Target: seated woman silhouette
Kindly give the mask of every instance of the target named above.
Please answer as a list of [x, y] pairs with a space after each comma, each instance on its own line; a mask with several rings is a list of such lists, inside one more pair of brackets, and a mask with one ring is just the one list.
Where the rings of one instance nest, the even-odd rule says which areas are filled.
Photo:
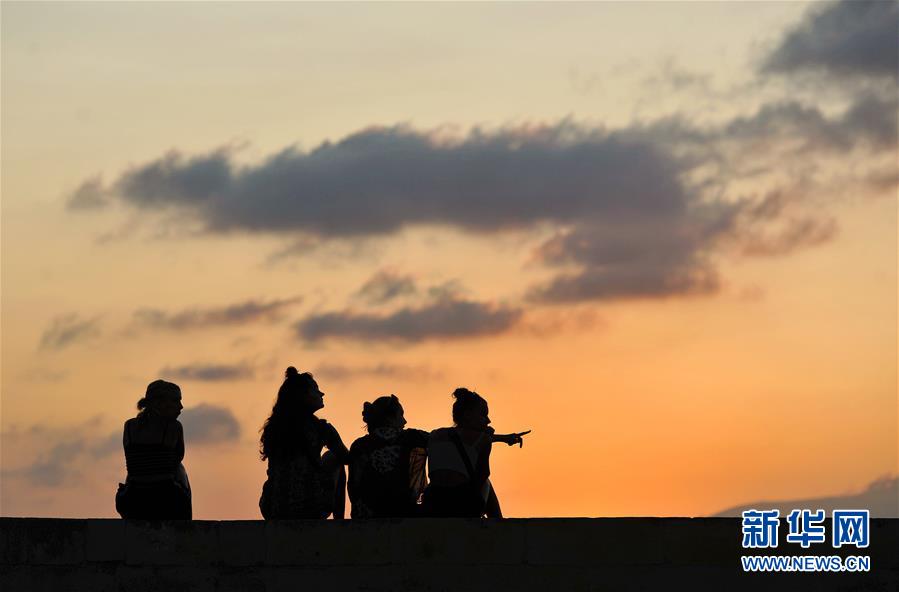
[[[264, 484], [259, 504], [264, 519], [325, 518], [332, 513], [336, 519], [344, 518], [346, 473], [343, 466], [348, 452], [335, 428], [325, 420], [315, 417], [315, 412], [324, 407], [323, 399], [324, 395], [310, 373], [300, 373], [293, 367], [288, 367], [270, 416], [263, 426], [260, 441], [261, 458], [268, 461], [267, 479]], [[322, 455], [322, 448], [327, 446], [328, 452]]]
[[123, 518], [140, 519], [192, 519], [192, 510], [190, 486], [182, 462], [185, 452], [183, 429], [177, 418], [182, 409], [180, 388], [176, 384], [157, 379], [148, 385], [145, 396], [137, 402], [138, 414], [125, 422], [123, 432], [123, 443], [127, 469], [126, 484], [120, 484], [115, 506]]
[[529, 431], [504, 435], [495, 434], [488, 415], [487, 401], [477, 393], [464, 388], [457, 388], [453, 394], [455, 401], [452, 408], [454, 427], [436, 429], [430, 433], [428, 452], [428, 469], [430, 482], [423, 496], [424, 511], [428, 516], [445, 517], [482, 517], [502, 518], [498, 497], [490, 482], [489, 458], [493, 442], [523, 445], [523, 438]]
[[354, 441], [350, 448], [348, 466], [349, 470], [348, 491], [352, 505], [351, 518], [407, 517], [417, 515], [419, 508], [418, 499], [424, 484], [424, 466], [429, 433], [421, 430], [403, 428], [406, 424], [403, 407], [395, 395], [389, 395], [364, 403], [362, 415], [369, 434]]

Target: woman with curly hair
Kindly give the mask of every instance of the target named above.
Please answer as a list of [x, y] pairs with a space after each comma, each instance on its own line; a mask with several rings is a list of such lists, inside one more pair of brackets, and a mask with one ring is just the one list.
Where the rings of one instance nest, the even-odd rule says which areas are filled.
[[[285, 379], [279, 390], [272, 412], [261, 430], [260, 447], [261, 460], [268, 460], [267, 480], [264, 484], [259, 504], [263, 518], [270, 519], [324, 518], [332, 514], [335, 519], [343, 519], [346, 475], [344, 468], [348, 452], [335, 428], [325, 420], [315, 416], [316, 411], [324, 407], [323, 393], [310, 373], [300, 373], [292, 366], [285, 371]], [[322, 455], [322, 448], [329, 451]]]

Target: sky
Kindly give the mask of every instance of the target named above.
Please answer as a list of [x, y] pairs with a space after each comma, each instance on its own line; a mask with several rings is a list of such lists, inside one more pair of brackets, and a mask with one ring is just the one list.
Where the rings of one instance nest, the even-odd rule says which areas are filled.
[[0, 209], [0, 515], [12, 516], [113, 517], [115, 485], [125, 477], [120, 431], [149, 382], [161, 377], [180, 384], [195, 519], [255, 519], [266, 465], [258, 459], [258, 436], [288, 365], [313, 373], [326, 395], [322, 411], [348, 445], [363, 434], [362, 403], [395, 392], [412, 428], [450, 426], [451, 392], [462, 385], [485, 395], [497, 432], [532, 430], [523, 448], [494, 448], [491, 478], [507, 516], [707, 516], [761, 500], [851, 500], [869, 505], [875, 515], [899, 516], [897, 411], [897, 3], [841, 2], [417, 3], [3, 3]]

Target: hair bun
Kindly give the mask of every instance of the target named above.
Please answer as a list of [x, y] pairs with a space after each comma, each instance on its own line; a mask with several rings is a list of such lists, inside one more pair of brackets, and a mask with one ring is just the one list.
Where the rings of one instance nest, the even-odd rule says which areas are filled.
[[286, 369], [285, 374], [285, 378], [290, 378], [299, 374], [297, 369], [295, 367], [291, 366]]

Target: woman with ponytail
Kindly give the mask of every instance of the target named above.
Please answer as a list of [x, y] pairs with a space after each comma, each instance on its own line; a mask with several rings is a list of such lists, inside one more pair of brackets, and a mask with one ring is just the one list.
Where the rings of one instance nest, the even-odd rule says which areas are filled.
[[349, 469], [348, 492], [352, 504], [351, 517], [355, 519], [360, 518], [405, 517], [417, 515], [419, 507], [418, 500], [424, 486], [424, 469], [429, 432], [405, 428], [404, 410], [397, 397], [392, 394], [364, 403], [362, 415], [368, 434], [354, 441], [350, 448], [348, 465]]
[[429, 434], [428, 467], [430, 482], [423, 496], [423, 504], [426, 515], [438, 517], [475, 517], [502, 518], [498, 497], [489, 479], [490, 474], [489, 459], [493, 442], [523, 445], [523, 438], [529, 431], [504, 435], [496, 434], [490, 424], [489, 412], [486, 400], [477, 393], [465, 388], [458, 388], [453, 392], [454, 402], [452, 409], [453, 427], [436, 429]]
[[[268, 460], [267, 480], [264, 484], [259, 506], [264, 519], [326, 518], [333, 513], [334, 519], [343, 519], [346, 476], [344, 468], [348, 452], [335, 428], [325, 420], [316, 417], [315, 413], [324, 406], [323, 393], [310, 373], [300, 373], [292, 366], [285, 371], [285, 379], [279, 390], [272, 412], [261, 430], [260, 447], [261, 460]], [[323, 448], [329, 451], [322, 456]]]
[[116, 508], [123, 518], [155, 520], [192, 519], [191, 489], [182, 462], [185, 453], [183, 427], [177, 419], [182, 409], [180, 388], [176, 384], [157, 379], [148, 385], [145, 396], [137, 402], [138, 414], [124, 423], [123, 442], [127, 471], [126, 484], [120, 484], [116, 497]]

